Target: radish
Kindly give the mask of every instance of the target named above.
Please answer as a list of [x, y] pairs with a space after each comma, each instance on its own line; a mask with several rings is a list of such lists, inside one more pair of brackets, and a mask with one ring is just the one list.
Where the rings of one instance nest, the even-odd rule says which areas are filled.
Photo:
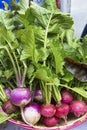
[[5, 88], [4, 90], [8, 98], [10, 98], [11, 90], [10, 88]]
[[21, 112], [22, 118], [24, 121], [26, 123], [30, 125], [34, 125], [35, 124], [39, 121], [41, 116], [40, 111], [40, 106], [36, 103], [32, 103], [25, 106], [25, 107], [21, 109]]
[[22, 107], [28, 104], [31, 100], [31, 93], [29, 89], [27, 88], [25, 88], [21, 87], [23, 88], [19, 87], [21, 88], [16, 88], [11, 91], [10, 98], [11, 101], [14, 105]]
[[16, 112], [17, 112], [18, 108], [19, 107], [14, 106], [9, 99], [8, 95], [7, 95], [5, 90], [3, 86], [3, 85], [0, 84], [0, 99], [2, 102], [2, 106], [1, 106], [4, 112], [8, 113], [6, 114], [10, 114]]
[[48, 117], [50, 118], [44, 117], [42, 120], [43, 124], [49, 127], [56, 126], [58, 122], [59, 119], [56, 117]]
[[51, 117], [55, 115], [56, 111], [56, 109], [54, 105], [50, 104], [43, 104], [42, 103], [40, 112], [42, 116], [47, 117]]
[[43, 102], [43, 98], [41, 90], [38, 88], [37, 87], [34, 93], [34, 98], [36, 101]]
[[61, 92], [62, 100], [62, 102], [66, 104], [70, 104], [72, 102], [73, 98], [73, 97], [69, 91], [67, 90], [65, 90]]
[[62, 105], [57, 105], [56, 107], [56, 111], [55, 115], [56, 117], [64, 119], [65, 123], [67, 122], [67, 115], [69, 114], [70, 110], [70, 108], [68, 104], [60, 104]]
[[[7, 52], [10, 60], [13, 66], [14, 71], [16, 80], [15, 83], [16, 81], [16, 87], [18, 87], [12, 90], [10, 95], [10, 99], [12, 103], [13, 104], [17, 106], [21, 106], [20, 107], [25, 105], [29, 103], [31, 100], [31, 93], [29, 89], [27, 87], [26, 89], [25, 80], [27, 70], [27, 66], [25, 62], [23, 61], [22, 60], [23, 67], [22, 68], [22, 72], [21, 70], [20, 66], [19, 68], [18, 60], [16, 56], [16, 53], [12, 51], [12, 47], [11, 46], [10, 44], [10, 48], [6, 47], [4, 47], [0, 48], [1, 49], [5, 49]], [[13, 52], [11, 54], [10, 51], [11, 51]], [[24, 70], [23, 68], [24, 66]]]
[[18, 106], [17, 108], [16, 106], [12, 104], [10, 100], [7, 100], [7, 101], [3, 103], [2, 107], [3, 111], [7, 113], [8, 114], [16, 113], [19, 109], [18, 110]]
[[87, 112], [87, 105], [85, 104], [86, 103], [80, 100], [75, 100], [73, 101], [72, 102], [70, 106], [71, 112], [75, 114], [74, 115], [77, 117], [80, 117], [82, 115], [86, 112]]

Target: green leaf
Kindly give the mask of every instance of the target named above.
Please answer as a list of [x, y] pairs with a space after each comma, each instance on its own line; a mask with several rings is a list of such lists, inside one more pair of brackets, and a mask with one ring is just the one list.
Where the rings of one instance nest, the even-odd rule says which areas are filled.
[[65, 82], [69, 82], [72, 81], [74, 77], [71, 73], [66, 70], [64, 72], [65, 75], [63, 75], [62, 80], [67, 81]]
[[0, 37], [2, 37], [4, 41], [6, 41], [11, 48], [13, 51], [13, 49], [18, 47], [18, 42], [15, 36], [15, 35], [11, 30], [7, 30], [4, 26], [5, 25], [0, 25], [3, 27], [0, 27]]
[[45, 0], [43, 6], [45, 8], [52, 11], [56, 11], [54, 12], [58, 11], [58, 9], [56, 5], [56, 1], [55, 0], [51, 0], [51, 3], [50, 0]]
[[63, 86], [71, 90], [76, 93], [77, 93], [82, 96], [82, 97], [87, 98], [87, 92], [84, 88], [78, 87], [74, 87], [72, 88], [68, 86], [65, 85]]
[[6, 70], [5, 72], [4, 70], [4, 75], [7, 79], [11, 77], [13, 73], [13, 71], [11, 70]]
[[22, 50], [21, 60], [23, 60], [28, 58], [35, 62], [35, 56], [34, 58], [35, 54], [34, 55], [35, 51], [35, 40], [34, 33], [32, 27], [29, 26], [28, 28], [24, 29], [19, 32], [19, 36], [23, 45], [23, 52]]
[[61, 32], [61, 28], [65, 30], [62, 31], [69, 29], [71, 29], [73, 24], [73, 19], [68, 15], [64, 14], [60, 12], [56, 12], [58, 13], [53, 13], [53, 16], [50, 23], [49, 32], [52, 33], [60, 33]]
[[52, 75], [49, 68], [45, 67], [42, 67], [38, 69], [37, 70], [35, 73], [35, 77], [46, 82], [53, 82], [53, 80], [51, 76]]
[[45, 28], [47, 26], [51, 12], [48, 10], [38, 5], [33, 2], [31, 2], [30, 7], [31, 14], [36, 18], [41, 26]]
[[13, 115], [15, 114], [12, 114], [9, 116], [2, 112], [0, 112], [0, 124], [4, 123], [5, 122], [9, 119], [15, 116]]
[[55, 63], [56, 74], [60, 73], [63, 74], [63, 69], [64, 61], [62, 55], [61, 56], [62, 52], [61, 54], [62, 50], [61, 46], [58, 42], [58, 41], [53, 40], [50, 44], [51, 49], [54, 57]]
[[45, 32], [45, 31], [42, 27], [32, 26], [33, 30], [34, 30], [35, 38], [39, 41], [43, 43], [44, 42]]
[[[14, 27], [14, 23], [13, 25], [14, 19], [9, 17], [11, 17], [11, 11], [10, 10], [6, 11], [4, 11], [0, 10], [0, 26], [4, 25], [6, 29], [13, 29]], [[2, 28], [1, 26], [0, 29]]]

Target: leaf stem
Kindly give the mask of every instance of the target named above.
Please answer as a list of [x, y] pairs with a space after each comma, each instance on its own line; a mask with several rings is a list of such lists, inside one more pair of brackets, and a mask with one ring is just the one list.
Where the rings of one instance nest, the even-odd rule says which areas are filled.
[[52, 87], [53, 91], [53, 96], [56, 102], [60, 102], [61, 100], [61, 96], [60, 92], [58, 88], [58, 86], [53, 85], [53, 89]]
[[8, 54], [9, 57], [12, 63], [15, 73], [16, 77], [17, 85], [19, 87], [21, 83], [21, 81], [18, 74], [15, 64], [15, 63], [12, 56], [10, 52], [6, 46], [1, 46], [0, 49], [5, 49]]
[[9, 41], [7, 40], [6, 40], [12, 52], [15, 59], [15, 61], [17, 66], [18, 72], [18, 74], [21, 80], [21, 76], [20, 69], [17, 58], [13, 49]]
[[23, 61], [24, 68], [24, 72], [22, 78], [22, 87], [26, 86], [25, 85], [24, 82], [25, 84], [25, 79], [27, 71], [27, 66], [25, 62]]
[[[44, 45], [44, 49], [46, 49], [47, 45], [47, 41], [48, 31], [50, 23], [50, 22], [52, 18], [53, 13], [51, 13], [48, 23], [46, 28], [45, 33]], [[46, 61], [45, 59], [43, 64], [44, 64], [45, 67]]]
[[2, 85], [0, 83], [0, 98], [4, 103], [7, 99], [7, 97], [5, 93]]

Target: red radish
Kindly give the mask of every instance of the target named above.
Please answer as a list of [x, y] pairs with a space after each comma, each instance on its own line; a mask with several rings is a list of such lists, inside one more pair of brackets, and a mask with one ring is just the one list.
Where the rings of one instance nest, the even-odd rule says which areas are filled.
[[51, 117], [55, 115], [56, 109], [54, 105], [50, 104], [42, 104], [41, 107], [41, 111], [40, 109], [41, 115], [43, 115], [45, 117]]
[[72, 101], [72, 102], [70, 106], [71, 112], [74, 113], [74, 114], [76, 117], [80, 117], [82, 115], [86, 112], [87, 112], [87, 107], [85, 103], [86, 102], [84, 102], [80, 100], [76, 100]]
[[68, 104], [63, 104], [56, 106], [56, 111], [55, 115], [56, 117], [64, 119], [66, 123], [67, 117], [68, 113], [69, 115], [70, 109], [70, 108]]
[[72, 102], [73, 98], [73, 97], [69, 91], [65, 90], [61, 92], [62, 100], [62, 102], [66, 104], [70, 104]]
[[3, 111], [7, 113], [8, 114], [16, 113], [18, 111], [18, 107], [16, 107], [16, 106], [12, 104], [10, 100], [9, 100], [5, 102], [4, 102], [2, 106]]
[[56, 126], [58, 122], [58, 118], [56, 117], [47, 117], [49, 118], [45, 117], [44, 117], [42, 121], [44, 125], [48, 126], [49, 127]]

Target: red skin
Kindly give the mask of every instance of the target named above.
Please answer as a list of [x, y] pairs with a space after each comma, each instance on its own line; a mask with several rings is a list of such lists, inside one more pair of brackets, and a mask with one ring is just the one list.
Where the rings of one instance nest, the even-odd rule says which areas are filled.
[[54, 105], [50, 104], [43, 104], [42, 103], [40, 112], [42, 116], [47, 117], [51, 117], [55, 115], [56, 111], [56, 109]]
[[73, 98], [73, 97], [69, 91], [65, 90], [66, 91], [62, 91], [61, 94], [62, 98], [62, 102], [66, 104], [70, 104], [72, 102]]
[[57, 105], [56, 107], [56, 111], [55, 115], [57, 118], [61, 118], [64, 119], [65, 123], [67, 122], [67, 115], [69, 114], [70, 110], [70, 108], [68, 104], [60, 104], [62, 105]]
[[58, 118], [54, 117], [50, 117], [48, 118], [44, 117], [42, 121], [43, 121], [44, 125], [48, 126], [49, 127], [56, 126], [58, 122]]
[[87, 113], [87, 105], [85, 104], [86, 103], [80, 100], [76, 100], [72, 101], [72, 103], [70, 105], [71, 112], [77, 117], [81, 117], [80, 116], [85, 114], [86, 111]]

